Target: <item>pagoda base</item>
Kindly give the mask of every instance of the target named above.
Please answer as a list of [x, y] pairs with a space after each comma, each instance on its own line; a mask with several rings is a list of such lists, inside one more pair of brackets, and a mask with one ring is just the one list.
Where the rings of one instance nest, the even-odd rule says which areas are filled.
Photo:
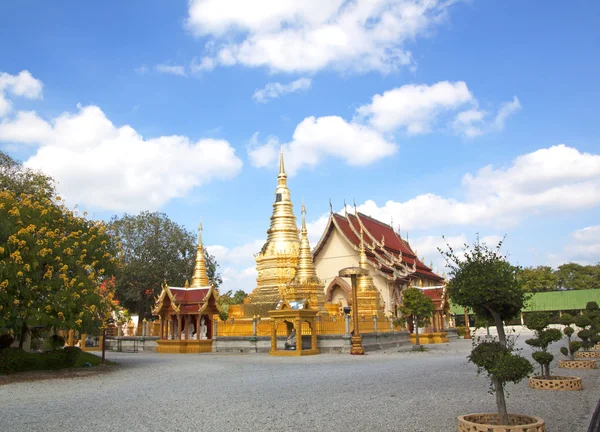
[[204, 353], [208, 353], [212, 352], [212, 344], [214, 342], [210, 339], [205, 340], [157, 340], [157, 345], [156, 352], [160, 353], [181, 354]]
[[[424, 334], [419, 333], [419, 340], [420, 344], [432, 344], [447, 343], [451, 340], [447, 337], [447, 332], [434, 332], [432, 333], [422, 333]], [[412, 344], [416, 344], [416, 337], [414, 333], [410, 335], [410, 339]]]

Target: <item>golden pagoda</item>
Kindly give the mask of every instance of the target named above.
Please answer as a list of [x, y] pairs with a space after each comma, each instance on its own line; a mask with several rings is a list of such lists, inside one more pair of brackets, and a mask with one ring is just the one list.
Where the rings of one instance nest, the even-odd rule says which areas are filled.
[[294, 278], [297, 265], [300, 246], [300, 240], [289, 189], [287, 185], [287, 175], [285, 171], [283, 152], [281, 152], [277, 187], [275, 191], [275, 198], [270, 226], [267, 232], [267, 240], [256, 257], [257, 269], [257, 286], [245, 301], [245, 306], [252, 305], [252, 307], [244, 307], [246, 316], [252, 316], [252, 314], [259, 314], [266, 316], [269, 310], [275, 309], [279, 300], [283, 298], [286, 285]]
[[[382, 315], [383, 311], [381, 295], [379, 291], [375, 286], [371, 274], [358, 276], [357, 291], [357, 307], [359, 316], [370, 317], [374, 315]], [[369, 270], [369, 266], [364, 245], [363, 231], [361, 229], [360, 234], [360, 254], [359, 265], [361, 268]]]
[[306, 222], [305, 218], [306, 210], [303, 202], [302, 207], [302, 222], [300, 246], [298, 257], [298, 262], [294, 278], [288, 285], [284, 293], [283, 300], [292, 301], [296, 301], [307, 300], [309, 308], [324, 312], [324, 284], [318, 277], [316, 271], [307, 234]]

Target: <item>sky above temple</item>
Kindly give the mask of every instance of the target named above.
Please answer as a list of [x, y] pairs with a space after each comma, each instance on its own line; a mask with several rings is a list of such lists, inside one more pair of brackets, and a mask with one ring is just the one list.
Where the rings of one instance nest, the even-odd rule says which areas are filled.
[[566, 262], [594, 263], [600, 261], [600, 127], [598, 110], [600, 65], [600, 2], [523, 1], [519, 2], [407, 0], [241, 0], [46, 2], [0, 2], [0, 149], [55, 178], [66, 202], [99, 219], [146, 210], [159, 211], [193, 231], [202, 217], [205, 243], [219, 261], [226, 289], [253, 289], [256, 276], [253, 257], [266, 239], [277, 177], [277, 153], [283, 147], [298, 224], [302, 199], [306, 203], [309, 234], [313, 247], [322, 233], [330, 209], [343, 211], [344, 202], [399, 229], [422, 257], [442, 272], [443, 262], [437, 250], [444, 234], [452, 246], [474, 241], [476, 234], [491, 242], [507, 236], [503, 247], [514, 264], [556, 266]]

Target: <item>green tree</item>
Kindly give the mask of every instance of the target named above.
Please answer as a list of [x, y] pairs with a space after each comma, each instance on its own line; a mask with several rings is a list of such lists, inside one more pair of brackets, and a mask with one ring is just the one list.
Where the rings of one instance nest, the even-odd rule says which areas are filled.
[[112, 295], [100, 287], [101, 283], [116, 271], [118, 248], [112, 237], [107, 234], [105, 223], [92, 221], [71, 211], [56, 197], [51, 200], [42, 193], [38, 195], [16, 194], [9, 190], [2, 190], [0, 194], [0, 326], [21, 334], [21, 345], [31, 323], [42, 326], [80, 330], [101, 326], [104, 318], [112, 306]]
[[494, 248], [490, 248], [477, 239], [473, 246], [465, 245], [463, 254], [457, 255], [452, 247], [448, 245], [448, 251], [440, 250], [450, 269], [450, 280], [448, 284], [449, 296], [452, 302], [460, 306], [470, 308], [480, 318], [493, 320], [498, 334], [498, 341], [481, 342], [473, 349], [469, 358], [478, 368], [479, 372], [486, 371], [491, 380], [493, 392], [495, 392], [500, 424], [508, 425], [509, 421], [504, 394], [504, 384], [508, 382], [518, 382], [532, 372], [532, 367], [528, 360], [513, 353], [512, 343], [508, 344], [503, 322], [518, 316], [527, 298], [522, 286], [522, 282], [518, 276], [518, 268], [511, 265], [500, 251], [502, 241]]
[[582, 265], [575, 263], [567, 263], [558, 267], [557, 274], [559, 288], [566, 290], [573, 290], [596, 289], [600, 288], [600, 264], [592, 265]]
[[562, 334], [560, 330], [552, 328], [548, 328], [551, 322], [551, 318], [549, 314], [541, 312], [530, 313], [528, 317], [527, 327], [535, 332], [535, 337], [526, 340], [525, 342], [536, 349], [532, 356], [535, 361], [540, 364], [541, 371], [541, 375], [550, 380], [550, 364], [555, 357], [547, 350], [550, 343], [558, 341], [562, 338]]
[[415, 326], [416, 347], [420, 345], [419, 335], [418, 330], [420, 326], [424, 325], [434, 312], [434, 306], [430, 298], [425, 295], [417, 288], [409, 288], [403, 292], [403, 304], [400, 310], [406, 316], [412, 316]]
[[[116, 275], [116, 296], [127, 309], [138, 312], [140, 319], [149, 317], [156, 296], [160, 293], [162, 281], [166, 280], [171, 286], [184, 286], [186, 280], [192, 279], [197, 247], [196, 237], [185, 228], [170, 220], [166, 214], [146, 211], [134, 216], [126, 214], [120, 218], [114, 217], [110, 222], [110, 231], [120, 240], [123, 250], [122, 265]], [[214, 257], [205, 252], [207, 274], [211, 283], [217, 288], [222, 281], [217, 269], [218, 265]]]
[[243, 304], [245, 298], [248, 297], [248, 294], [241, 290], [237, 290], [234, 294], [231, 290], [219, 296], [219, 305], [221, 312], [220, 318], [224, 321], [228, 319], [228, 310], [230, 305]]
[[33, 195], [42, 198], [53, 198], [56, 194], [54, 180], [50, 177], [38, 171], [27, 168], [0, 150], [0, 191], [10, 191], [14, 193], [17, 198], [22, 194]]
[[593, 348], [596, 344], [600, 342], [600, 310], [598, 304], [592, 301], [587, 303], [584, 311], [582, 315], [577, 315], [574, 319], [575, 324], [582, 329], [577, 334], [581, 341], [581, 346], [587, 351]]
[[565, 326], [563, 329], [563, 333], [567, 336], [568, 342], [567, 347], [560, 347], [560, 352], [571, 360], [575, 359], [574, 358], [574, 353], [580, 349], [582, 345], [580, 341], [572, 341], [572, 336], [575, 331], [572, 326], [575, 322], [574, 317], [567, 313], [563, 313], [563, 314], [560, 320], [561, 324]]
[[528, 267], [521, 270], [519, 274], [523, 284], [523, 289], [527, 292], [539, 292], [554, 291], [558, 289], [559, 282], [557, 273], [549, 266], [539, 266], [537, 267]]

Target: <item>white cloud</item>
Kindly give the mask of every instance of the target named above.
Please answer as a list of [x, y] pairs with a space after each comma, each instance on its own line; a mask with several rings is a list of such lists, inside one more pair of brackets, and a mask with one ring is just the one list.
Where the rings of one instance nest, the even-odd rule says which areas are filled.
[[390, 132], [404, 127], [409, 134], [418, 134], [430, 132], [432, 126], [438, 115], [445, 111], [453, 110], [474, 100], [466, 84], [462, 81], [454, 83], [443, 81], [430, 86], [426, 85], [407, 85], [387, 91], [382, 94], [373, 96], [371, 104], [361, 106], [356, 110], [359, 116], [366, 119], [370, 125], [379, 130]]
[[485, 225], [504, 226], [517, 223], [528, 216], [545, 213], [571, 211], [591, 208], [600, 205], [600, 155], [580, 152], [576, 149], [561, 144], [517, 157], [508, 168], [495, 169], [490, 165], [479, 170], [475, 175], [467, 174], [462, 178], [464, 199], [442, 197], [431, 193], [419, 195], [404, 202], [389, 201], [380, 207], [371, 199], [357, 207], [359, 211], [385, 221], [391, 218], [400, 223], [403, 230], [426, 229], [437, 227], [464, 225]]
[[141, 75], [148, 73], [149, 71], [148, 67], [146, 65], [142, 65], [142, 66], [135, 68], [134, 71], [139, 74], [143, 74]]
[[574, 261], [586, 264], [594, 264], [600, 262], [600, 225], [590, 226], [576, 231], [571, 234], [571, 240], [567, 246], [565, 247], [564, 254], [566, 258], [563, 262]]
[[29, 71], [23, 70], [17, 75], [12, 75], [4, 72], [0, 74], [0, 118], [11, 112], [12, 108], [12, 104], [6, 97], [7, 93], [16, 96], [23, 97], [29, 99], [41, 99], [43, 86], [41, 81], [33, 77]]
[[256, 240], [248, 243], [230, 248], [220, 245], [211, 245], [206, 247], [208, 253], [215, 257], [221, 268], [223, 283], [219, 290], [223, 293], [230, 290], [235, 291], [240, 289], [249, 293], [255, 288], [257, 275], [255, 265], [254, 254], [259, 252], [264, 243], [264, 240]]
[[187, 76], [187, 74], [184, 66], [179, 65], [175, 65], [157, 64], [159, 65], [155, 65], [155, 70], [160, 73], [175, 75], [180, 76]]
[[[50, 120], [43, 119], [34, 112], [19, 112], [12, 118], [5, 118], [0, 124], [0, 143], [36, 145], [36, 152], [24, 163], [29, 167], [40, 169], [57, 180], [60, 193], [72, 204], [80, 204], [92, 209], [135, 212], [146, 209], [157, 209], [172, 198], [185, 196], [192, 188], [205, 184], [214, 179], [226, 179], [237, 175], [243, 163], [235, 154], [235, 150], [226, 140], [202, 139], [195, 142], [184, 136], [164, 136], [146, 139], [128, 125], [117, 127], [106, 116], [98, 106], [78, 106], [77, 113], [64, 113]], [[36, 93], [21, 86], [19, 93], [32, 95]]]
[[[307, 117], [296, 127], [291, 141], [282, 145], [286, 156], [286, 168], [291, 176], [299, 169], [303, 167], [313, 168], [323, 159], [329, 157], [336, 157], [353, 166], [363, 166], [395, 153], [397, 149], [396, 145], [388, 140], [380, 133], [367, 126], [353, 122], [348, 122], [337, 116], [328, 116], [324, 117]], [[259, 167], [269, 166], [275, 163], [280, 144], [278, 140], [271, 137], [265, 145], [256, 144], [256, 134], [251, 141], [248, 151], [250, 159], [253, 165]]]
[[282, 84], [278, 82], [267, 83], [262, 89], [257, 89], [254, 93], [252, 97], [256, 102], [265, 103], [272, 99], [280, 98], [282, 96], [286, 94], [308, 90], [310, 88], [312, 81], [310, 78], [301, 78], [286, 84]]
[[[275, 137], [269, 137], [266, 143], [259, 143], [256, 134], [251, 138], [248, 152], [252, 165], [259, 167], [271, 166], [276, 163], [279, 147], [283, 145], [291, 175], [303, 167], [313, 168], [327, 157], [337, 157], [354, 166], [367, 165], [395, 153], [398, 147], [394, 141], [394, 133], [404, 131], [410, 135], [428, 133], [445, 121], [448, 115], [454, 116], [458, 110], [469, 106], [470, 108], [457, 114], [452, 126], [455, 131], [469, 137], [480, 135], [496, 128], [494, 124], [503, 124], [507, 116], [517, 109], [518, 100], [503, 105], [495, 120], [487, 120], [487, 112], [477, 109], [478, 102], [463, 81], [455, 82], [442, 81], [432, 85], [405, 85], [373, 96], [371, 103], [360, 106], [352, 120], [347, 121], [338, 116], [308, 117], [298, 124], [290, 142], [282, 143]], [[284, 87], [278, 83], [273, 83], [255, 93], [255, 99], [264, 101], [267, 96], [276, 97], [283, 92]]]
[[221, 65], [241, 64], [251, 67], [266, 67], [274, 71], [297, 72], [317, 71], [326, 68], [363, 72], [375, 70], [385, 73], [405, 65], [414, 65], [411, 53], [405, 47], [405, 43], [426, 34], [437, 24], [444, 20], [453, 1], [426, 0], [329, 0], [325, 2], [318, 0], [258, 0], [251, 2], [240, 0], [190, 0], [187, 27], [198, 37], [209, 37], [208, 55]]
[[209, 71], [215, 68], [216, 67], [216, 63], [213, 59], [208, 57], [204, 57], [198, 63], [195, 58], [190, 65], [190, 69], [191, 73], [196, 73], [204, 71]]
[[477, 137], [486, 133], [502, 131], [504, 127], [507, 118], [521, 109], [520, 102], [515, 95], [512, 101], [503, 103], [494, 118], [490, 119], [487, 112], [474, 108], [458, 113], [453, 122], [452, 126], [455, 132], [469, 138]]

